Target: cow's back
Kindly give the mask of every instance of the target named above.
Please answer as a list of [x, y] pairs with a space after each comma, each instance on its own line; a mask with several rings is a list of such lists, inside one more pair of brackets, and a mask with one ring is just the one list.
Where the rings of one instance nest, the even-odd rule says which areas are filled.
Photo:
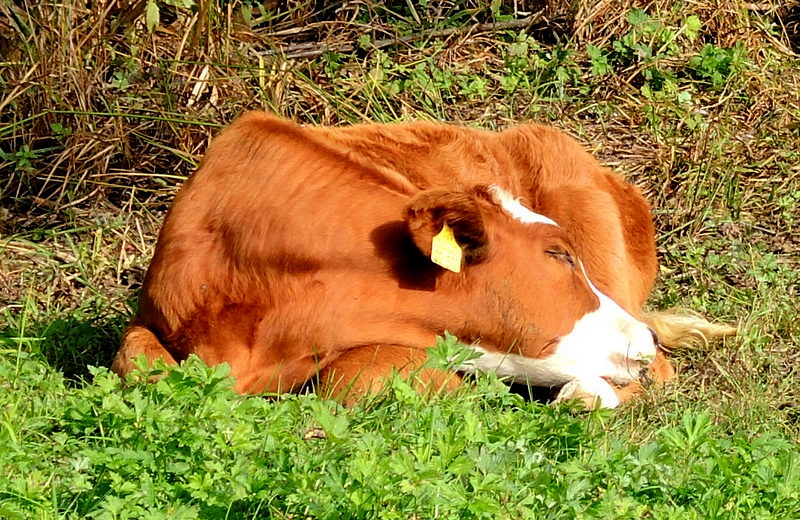
[[320, 135], [355, 162], [377, 170], [387, 177], [399, 176], [421, 189], [444, 187], [461, 189], [478, 184], [497, 184], [518, 197], [528, 207], [555, 220], [565, 229], [575, 243], [590, 275], [597, 285], [630, 312], [637, 314], [650, 294], [657, 270], [654, 231], [649, 205], [638, 189], [624, 181], [618, 174], [602, 166], [575, 140], [560, 130], [535, 124], [520, 125], [501, 132], [497, 132], [426, 122], [415, 122], [406, 124], [369, 124], [340, 128], [312, 128], [313, 133]]

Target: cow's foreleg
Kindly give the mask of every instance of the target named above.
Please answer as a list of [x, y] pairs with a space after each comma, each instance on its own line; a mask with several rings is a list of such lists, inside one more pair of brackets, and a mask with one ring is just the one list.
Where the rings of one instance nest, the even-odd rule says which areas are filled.
[[132, 325], [125, 332], [122, 344], [111, 366], [111, 370], [122, 378], [132, 371], [137, 368], [135, 361], [138, 357], [143, 355], [147, 361], [147, 366], [152, 366], [156, 360], [161, 359], [168, 365], [178, 365], [173, 357], [164, 347], [151, 330], [140, 325]]
[[365, 395], [379, 392], [384, 386], [386, 379], [396, 370], [400, 376], [409, 378], [414, 388], [421, 393], [448, 391], [455, 389], [461, 383], [461, 378], [457, 374], [441, 370], [422, 368], [428, 357], [426, 350], [394, 345], [358, 347], [347, 351], [321, 371], [319, 375], [320, 387], [316, 389], [318, 394], [327, 397], [332, 397], [348, 405], [352, 405]]
[[615, 408], [619, 406], [621, 402], [614, 387], [604, 379], [600, 377], [585, 377], [580, 379], [576, 379], [571, 381], [562, 387], [555, 400], [554, 403], [559, 403], [571, 400], [577, 400], [581, 402], [586, 410], [593, 410], [599, 408]]
[[[566, 384], [561, 390], [555, 400], [556, 403], [574, 399], [580, 400], [588, 411], [598, 408], [614, 408], [644, 392], [644, 387], [641, 382], [635, 381], [623, 386], [617, 386], [600, 377], [589, 377], [576, 379]], [[655, 384], [660, 385], [674, 377], [674, 369], [662, 351], [659, 349], [654, 360], [649, 366], [647, 370], [646, 380]]]

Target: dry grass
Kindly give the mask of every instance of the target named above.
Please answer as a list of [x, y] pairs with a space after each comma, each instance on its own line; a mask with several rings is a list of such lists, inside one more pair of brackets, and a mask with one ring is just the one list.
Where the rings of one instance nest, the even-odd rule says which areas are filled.
[[[215, 131], [247, 108], [264, 108], [308, 123], [331, 124], [425, 118], [495, 128], [530, 119], [555, 124], [580, 138], [603, 160], [643, 187], [653, 202], [660, 239], [664, 276], [653, 306], [683, 304], [743, 325], [744, 337], [714, 352], [688, 354], [682, 359], [684, 378], [671, 397], [711, 393], [731, 400], [754, 391], [766, 393], [768, 406], [785, 405], [781, 418], [796, 421], [799, 400], [791, 367], [796, 366], [798, 273], [800, 269], [800, 154], [800, 61], [797, 54], [800, 2], [747, 2], [736, 0], [558, 2], [506, 1], [496, 17], [484, 0], [429, 1], [426, 8], [405, 1], [329, 3], [320, 11], [308, 0], [281, 1], [270, 10], [242, 9], [241, 2], [199, 2], [201, 10], [180, 10], [161, 2], [161, 22], [150, 35], [145, 28], [144, 2], [99, 2], [92, 7], [69, 0], [63, 4], [17, 2], [0, 4], [0, 172], [0, 329], [42, 351], [67, 371], [80, 372], [85, 363], [106, 363], [148, 261], [162, 216], [181, 181], [191, 172]], [[740, 48], [745, 59], [717, 86], [688, 65], [708, 44], [717, 49]], [[632, 28], [628, 13], [639, 7], [669, 35], [666, 43], [653, 33], [642, 34], [639, 42], [654, 51], [651, 57], [612, 55]], [[60, 340], [65, 329], [48, 326], [67, 315], [74, 329], [86, 323], [97, 324], [96, 345], [88, 353]], [[603, 49], [613, 61], [613, 75], [593, 75], [587, 44]], [[652, 69], [668, 75], [675, 88], [647, 94]], [[693, 14], [703, 23], [697, 37], [689, 38], [686, 19]], [[52, 352], [73, 349], [68, 362]]]

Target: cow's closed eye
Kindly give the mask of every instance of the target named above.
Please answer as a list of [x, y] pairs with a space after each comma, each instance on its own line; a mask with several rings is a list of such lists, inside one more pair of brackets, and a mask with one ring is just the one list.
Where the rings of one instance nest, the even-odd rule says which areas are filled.
[[563, 263], [569, 267], [575, 269], [575, 261], [570, 253], [562, 249], [556, 248], [546, 250], [547, 255]]

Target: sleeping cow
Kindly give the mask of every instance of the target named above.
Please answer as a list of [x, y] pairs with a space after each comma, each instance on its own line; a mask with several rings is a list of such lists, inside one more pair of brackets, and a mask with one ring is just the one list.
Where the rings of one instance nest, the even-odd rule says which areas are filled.
[[658, 271], [648, 203], [636, 189], [602, 166], [564, 133], [544, 126], [524, 125], [498, 133], [422, 122], [390, 125], [369, 124], [344, 128], [308, 128], [261, 113], [248, 113], [214, 139], [201, 165], [178, 194], [166, 218], [142, 289], [138, 314], [128, 328], [112, 368], [122, 376], [132, 370], [137, 356], [177, 363], [194, 353], [209, 364], [229, 363], [238, 391], [249, 393], [294, 391], [316, 377], [321, 391], [350, 400], [378, 388], [391, 371], [415, 372], [419, 386], [453, 388], [461, 376], [421, 367], [436, 336], [448, 331], [483, 355], [459, 367], [460, 372], [492, 370], [511, 381], [562, 389], [558, 398], [582, 398], [587, 404], [614, 407], [638, 391], [640, 377], [663, 381], [674, 373], [658, 345], [679, 342], [684, 330], [712, 336], [727, 331], [700, 319], [663, 315], [644, 318], [641, 311]]

